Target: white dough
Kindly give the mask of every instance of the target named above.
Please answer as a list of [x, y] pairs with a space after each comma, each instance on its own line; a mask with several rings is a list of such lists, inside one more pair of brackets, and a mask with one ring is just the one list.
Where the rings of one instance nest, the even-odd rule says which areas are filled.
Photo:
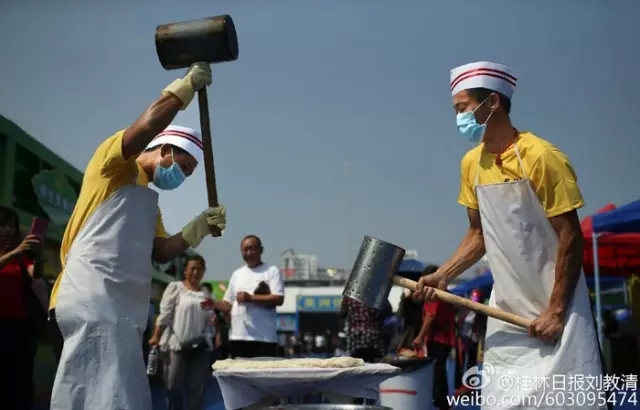
[[327, 359], [305, 358], [291, 359], [269, 360], [233, 359], [228, 359], [217, 361], [211, 366], [215, 370], [233, 370], [262, 369], [289, 368], [351, 368], [364, 366], [365, 362], [361, 359], [349, 357], [335, 357]]

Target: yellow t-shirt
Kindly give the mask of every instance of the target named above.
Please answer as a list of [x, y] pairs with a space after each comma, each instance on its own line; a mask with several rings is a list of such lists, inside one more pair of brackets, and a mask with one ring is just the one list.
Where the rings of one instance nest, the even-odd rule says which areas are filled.
[[[121, 188], [129, 184], [135, 177], [138, 185], [147, 186], [149, 182], [147, 175], [137, 163], [134, 156], [126, 161], [122, 154], [122, 146], [124, 131], [120, 131], [103, 142], [97, 149], [86, 168], [83, 179], [81, 190], [74, 210], [67, 225], [62, 241], [60, 254], [62, 270], [56, 280], [51, 293], [49, 309], [55, 308], [58, 288], [64, 271], [67, 255], [73, 242], [87, 220], [99, 206]], [[167, 237], [159, 208], [158, 210], [156, 228], [156, 237]]]
[[[584, 201], [577, 183], [577, 178], [567, 156], [549, 142], [529, 132], [521, 132], [516, 143], [522, 160], [526, 176], [530, 181], [546, 213], [549, 218], [583, 207]], [[478, 202], [475, 190], [475, 179], [478, 172], [478, 185], [504, 182], [523, 178], [521, 167], [517, 158], [514, 147], [509, 148], [501, 157], [503, 165], [499, 166], [495, 163], [496, 155], [484, 151], [484, 143], [465, 153], [461, 163], [461, 187], [458, 201], [461, 205], [474, 209], [478, 209]]]

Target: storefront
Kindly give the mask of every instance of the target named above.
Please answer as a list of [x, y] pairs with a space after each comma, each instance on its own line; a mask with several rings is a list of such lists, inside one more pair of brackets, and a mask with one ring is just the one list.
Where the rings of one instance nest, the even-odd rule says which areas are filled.
[[342, 296], [338, 295], [298, 295], [296, 299], [297, 309], [296, 308], [297, 324], [297, 329], [300, 334], [308, 333], [319, 334], [326, 332], [328, 330], [332, 333], [336, 334], [341, 330], [339, 315], [342, 300]]

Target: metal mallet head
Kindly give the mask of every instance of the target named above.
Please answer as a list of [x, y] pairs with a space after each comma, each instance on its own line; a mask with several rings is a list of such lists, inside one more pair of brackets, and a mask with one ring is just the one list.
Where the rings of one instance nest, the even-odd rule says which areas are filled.
[[393, 279], [405, 254], [405, 250], [395, 245], [373, 237], [365, 236], [347, 282], [343, 291], [343, 296], [357, 300], [365, 305], [380, 309], [388, 297], [393, 283]]
[[234, 23], [229, 15], [217, 16], [194, 20], [160, 25], [156, 28], [155, 39], [156, 51], [162, 67], [168, 70], [190, 67], [194, 62], [206, 62], [212, 64], [237, 60], [238, 56], [238, 41]]
[[[353, 268], [343, 291], [343, 296], [357, 300], [365, 305], [380, 309], [390, 293], [391, 287], [395, 285], [415, 291], [417, 282], [396, 275], [397, 271], [405, 253], [404, 249], [376, 238], [365, 236]], [[531, 319], [524, 318], [508, 312], [463, 298], [442, 290], [434, 289], [435, 297], [441, 301], [516, 325], [527, 330], [531, 323]]]

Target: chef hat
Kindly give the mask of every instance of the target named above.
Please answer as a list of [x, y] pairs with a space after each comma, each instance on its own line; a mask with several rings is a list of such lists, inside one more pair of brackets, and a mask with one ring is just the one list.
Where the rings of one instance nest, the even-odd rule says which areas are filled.
[[150, 149], [164, 144], [168, 144], [182, 149], [190, 154], [199, 162], [201, 161], [203, 154], [203, 146], [200, 134], [194, 130], [190, 128], [175, 125], [171, 125], [160, 133], [148, 144], [147, 149]]
[[511, 100], [517, 83], [517, 78], [512, 70], [504, 65], [488, 62], [474, 62], [452, 69], [450, 73], [450, 84], [452, 96], [461, 91], [476, 88], [485, 88], [502, 94]]

